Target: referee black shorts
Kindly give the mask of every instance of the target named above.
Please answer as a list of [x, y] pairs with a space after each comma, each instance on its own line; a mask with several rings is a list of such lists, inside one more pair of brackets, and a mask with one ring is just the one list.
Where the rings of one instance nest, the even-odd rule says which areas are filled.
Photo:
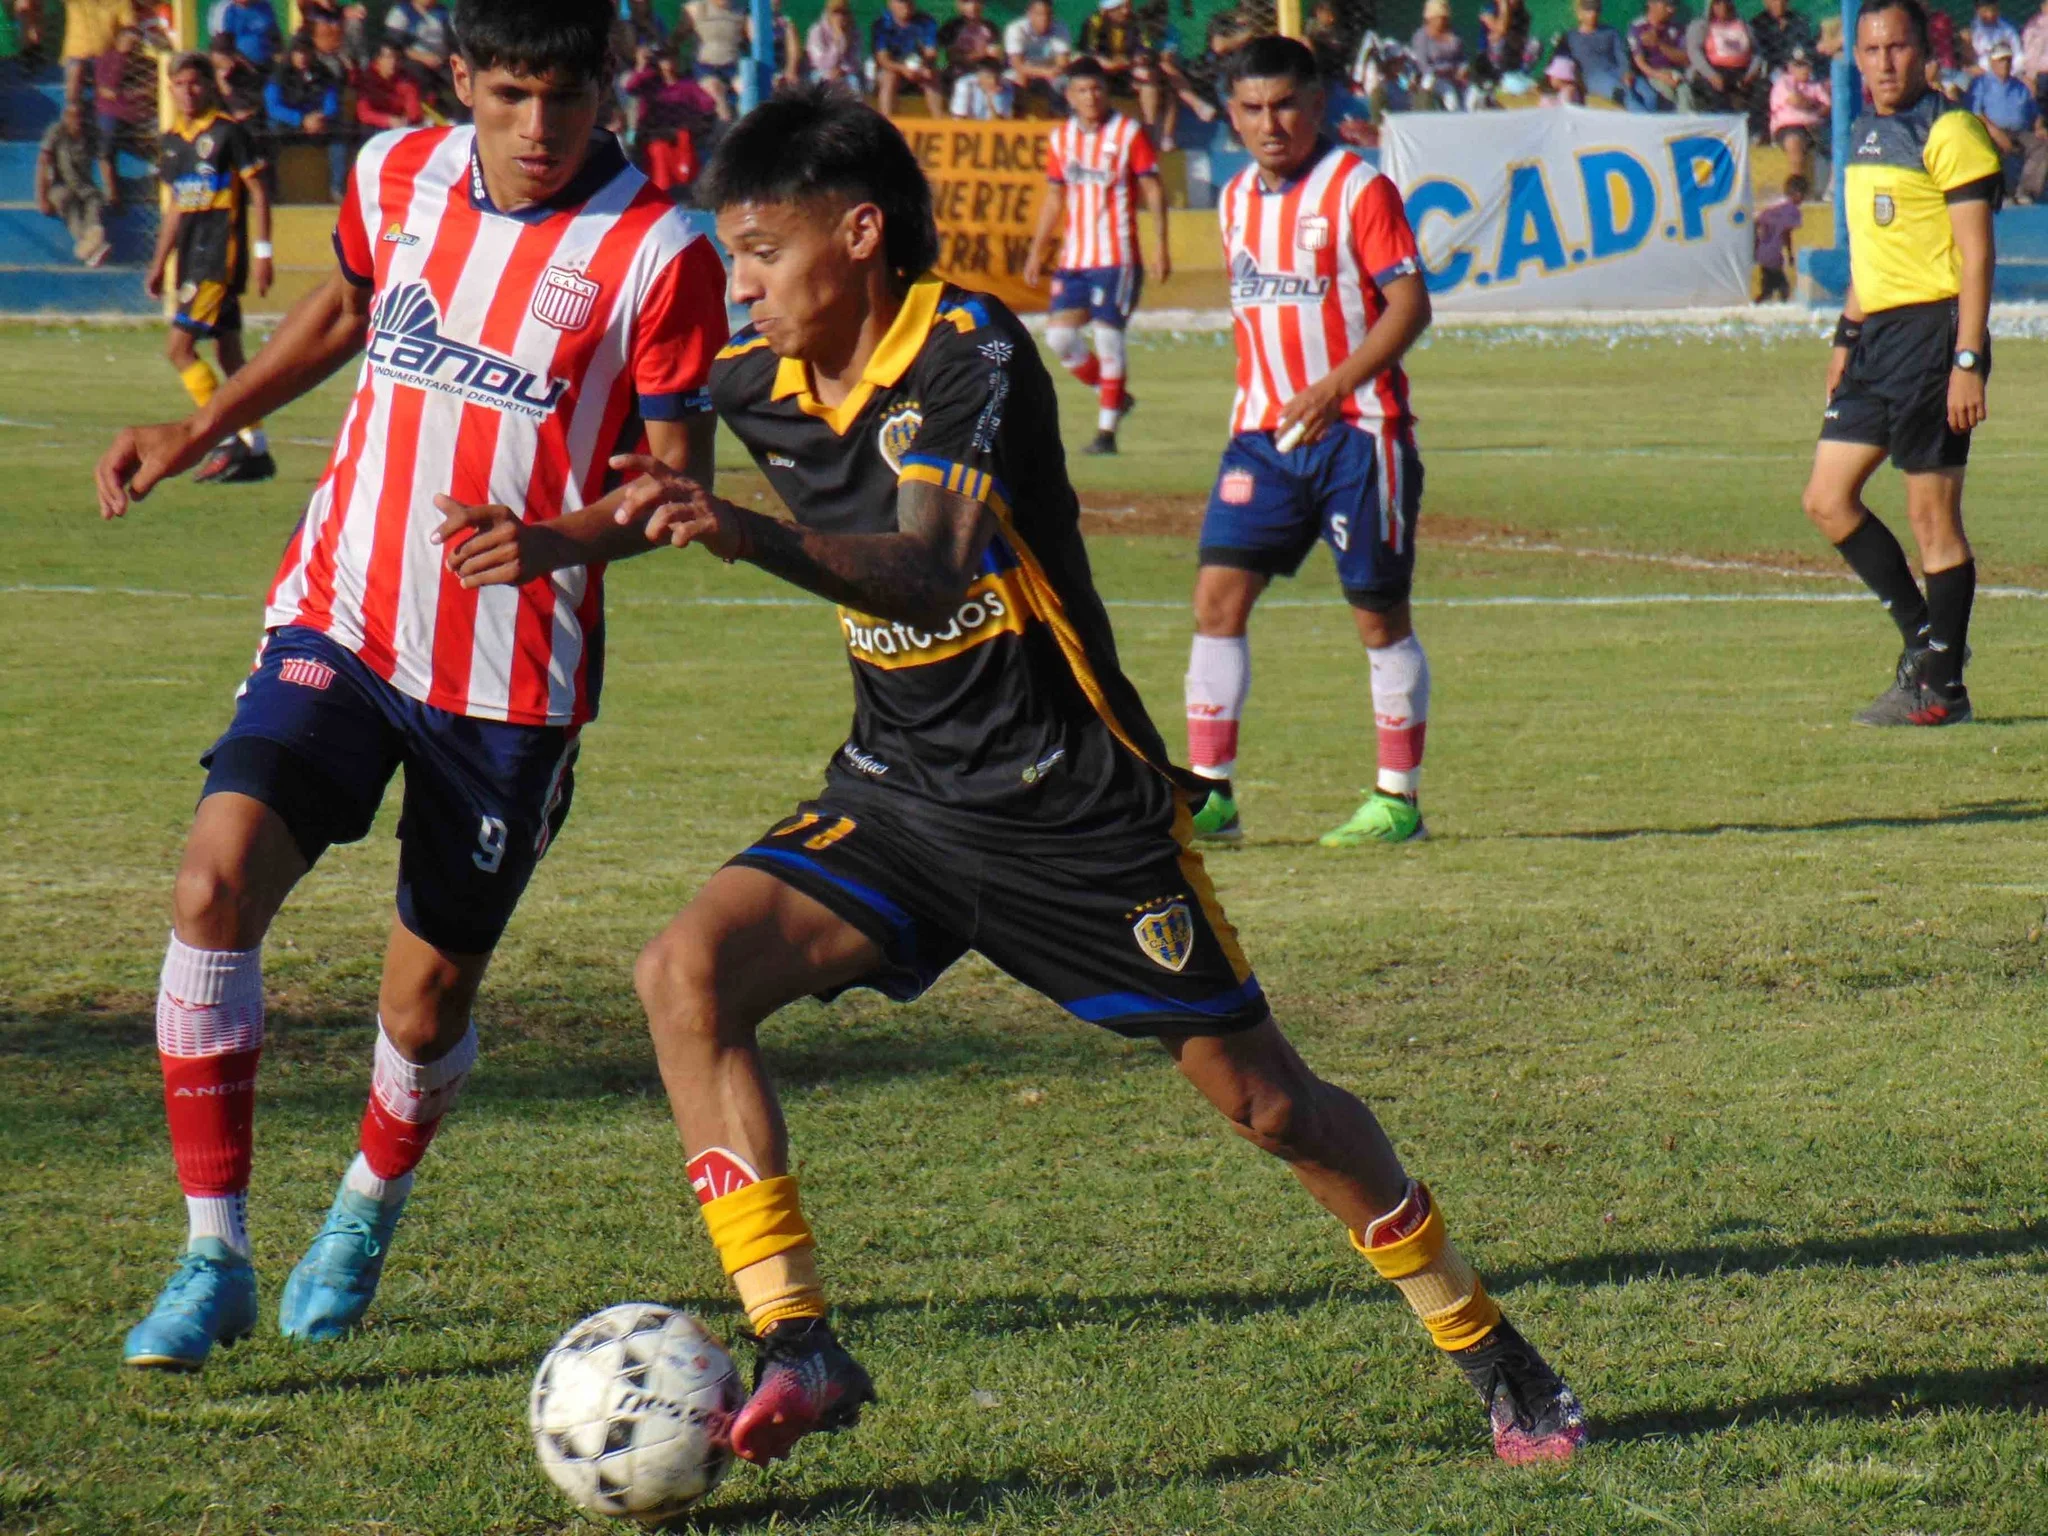
[[1883, 310], [1869, 316], [1824, 414], [1820, 439], [1886, 448], [1895, 467], [1910, 474], [1965, 466], [1969, 457], [1970, 435], [1950, 430], [1946, 407], [1957, 334], [1957, 305], [1952, 299]]
[[763, 871], [811, 897], [873, 940], [885, 957], [875, 971], [856, 982], [900, 1001], [915, 999], [970, 948], [1078, 1018], [1126, 1036], [1176, 1038], [1224, 1035], [1259, 1025], [1269, 1007], [1213, 892], [1199, 855], [1186, 846], [1190, 812], [1178, 803], [1171, 825], [1135, 813], [1127, 829], [1021, 845], [999, 822], [976, 828], [963, 817], [931, 815], [909, 797], [849, 796], [830, 787], [729, 862]]

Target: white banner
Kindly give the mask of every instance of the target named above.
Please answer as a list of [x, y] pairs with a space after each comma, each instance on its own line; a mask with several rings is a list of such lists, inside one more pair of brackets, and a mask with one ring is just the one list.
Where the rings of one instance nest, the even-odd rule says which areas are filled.
[[1398, 184], [1415, 228], [1435, 306], [1452, 311], [1611, 308], [1652, 309], [1747, 303], [1753, 255], [1749, 143], [1742, 116], [1642, 114], [1574, 107], [1391, 114], [1382, 128], [1381, 167]]

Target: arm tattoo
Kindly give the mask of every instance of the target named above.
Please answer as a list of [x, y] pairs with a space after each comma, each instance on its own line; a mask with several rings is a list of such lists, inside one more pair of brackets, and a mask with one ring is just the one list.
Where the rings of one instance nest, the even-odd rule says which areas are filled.
[[743, 558], [796, 585], [874, 617], [921, 625], [942, 624], [958, 606], [995, 531], [994, 515], [982, 504], [919, 481], [901, 486], [898, 503], [899, 531], [886, 534], [828, 534], [736, 507], [745, 544]]

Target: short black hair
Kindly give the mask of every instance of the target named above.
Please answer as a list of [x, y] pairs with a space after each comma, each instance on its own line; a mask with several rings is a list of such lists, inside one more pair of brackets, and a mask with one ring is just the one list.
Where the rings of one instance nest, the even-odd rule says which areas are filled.
[[1299, 88], [1319, 88], [1321, 81], [1314, 54], [1305, 44], [1295, 39], [1275, 34], [1254, 36], [1231, 54], [1226, 70], [1226, 90], [1232, 90], [1238, 82], [1247, 79], [1287, 79]]
[[1091, 79], [1107, 82], [1107, 72], [1098, 60], [1089, 56], [1082, 56], [1069, 64], [1066, 70], [1066, 77], [1069, 82], [1079, 79]]
[[601, 83], [610, 73], [613, 14], [605, 0], [458, 0], [453, 20], [460, 50], [472, 71], [501, 68], [532, 77], [560, 75], [582, 82]]
[[897, 281], [906, 286], [936, 263], [939, 249], [930, 185], [905, 138], [888, 119], [863, 102], [828, 86], [814, 85], [783, 92], [753, 110], [727, 131], [705, 173], [699, 203], [716, 211], [741, 203], [791, 203], [833, 197], [877, 206], [884, 216], [885, 260]]
[[208, 53], [196, 51], [187, 51], [174, 56], [168, 71], [169, 78], [190, 72], [196, 72], [204, 76], [210, 87], [215, 81], [214, 65]]
[[1888, 11], [1896, 10], [1906, 14], [1923, 53], [1930, 47], [1928, 13], [1920, 0], [1862, 0], [1857, 13], [1856, 22], [1859, 29], [1862, 19]]

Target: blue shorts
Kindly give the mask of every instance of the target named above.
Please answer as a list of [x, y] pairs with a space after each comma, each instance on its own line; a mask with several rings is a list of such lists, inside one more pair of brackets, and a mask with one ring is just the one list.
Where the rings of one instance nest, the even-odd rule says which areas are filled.
[[1123, 330], [1137, 309], [1143, 285], [1143, 268], [1136, 266], [1079, 269], [1062, 269], [1055, 272], [1049, 313], [1086, 311], [1093, 322]]
[[569, 812], [579, 734], [575, 728], [515, 725], [461, 716], [414, 700], [371, 672], [357, 656], [319, 631], [293, 626], [272, 630], [263, 643], [255, 670], [242, 687], [231, 726], [200, 761], [209, 771], [204, 793], [236, 792], [263, 802], [279, 814], [310, 865], [330, 846], [366, 837], [394, 771], [405, 769], [396, 909], [406, 928], [431, 945], [462, 955], [493, 950], [534, 870]]
[[1329, 542], [1345, 597], [1355, 606], [1377, 612], [1388, 612], [1409, 598], [1414, 570], [1414, 534], [1423, 485], [1423, 470], [1410, 427], [1402, 424], [1368, 428], [1338, 423], [1318, 441], [1283, 455], [1276, 451], [1273, 434], [1265, 431], [1235, 435], [1224, 451], [1200, 537], [1200, 563], [1248, 570], [1271, 576], [1293, 576], [1319, 537]]

